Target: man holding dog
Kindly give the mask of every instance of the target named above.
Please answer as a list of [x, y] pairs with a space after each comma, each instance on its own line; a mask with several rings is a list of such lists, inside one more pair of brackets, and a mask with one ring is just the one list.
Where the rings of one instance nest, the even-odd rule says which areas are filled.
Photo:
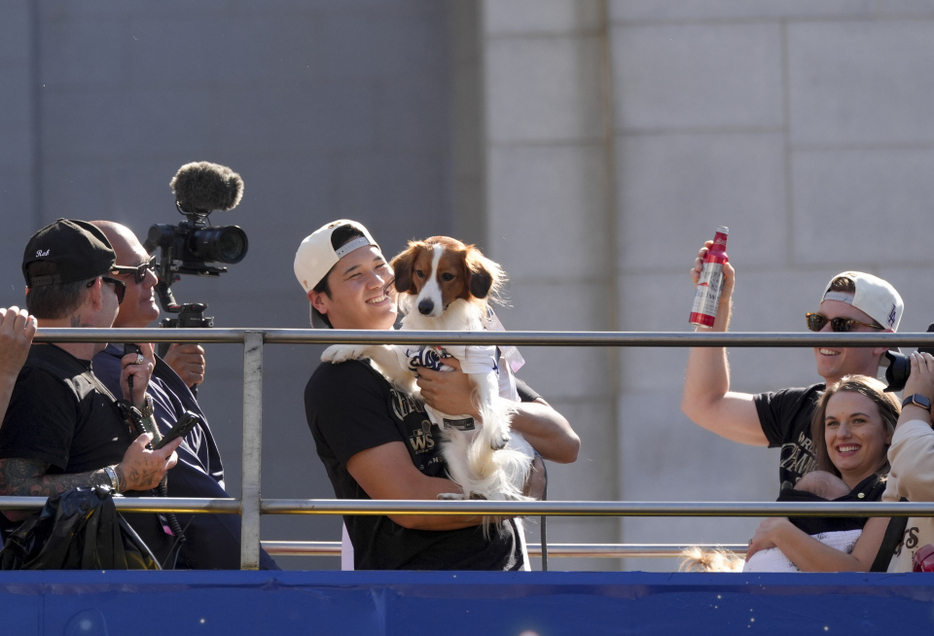
[[[440, 452], [441, 430], [426, 417], [424, 405], [391, 386], [366, 360], [352, 360], [338, 364], [321, 363], [310, 379], [305, 392], [306, 413], [318, 453], [327, 470], [337, 497], [352, 499], [432, 500], [445, 493], [460, 493], [459, 487], [446, 477], [445, 464]], [[396, 317], [393, 272], [370, 233], [359, 223], [342, 219], [326, 225], [304, 239], [295, 257], [295, 273], [309, 300], [312, 324], [318, 328], [392, 330]], [[360, 516], [344, 517], [354, 550], [354, 569], [424, 569], [518, 570], [526, 567], [516, 524], [507, 518], [485, 538], [479, 518], [434, 515]], [[569, 463], [576, 459], [580, 441], [565, 419], [534, 394], [527, 393], [511, 424], [547, 459]], [[477, 414], [470, 398], [472, 388], [465, 374], [424, 371], [418, 382], [426, 402], [444, 412]]]
[[[852, 373], [876, 377], [886, 347], [814, 348], [818, 374], [826, 381], [801, 388], [792, 388], [755, 395], [730, 391], [730, 377], [726, 348], [690, 348], [681, 406], [684, 413], [697, 424], [727, 439], [755, 446], [781, 447], [780, 470], [780, 488], [793, 487], [801, 476], [816, 466], [811, 443], [811, 419], [819, 396], [826, 386]], [[822, 295], [819, 311], [807, 315], [809, 330], [825, 332], [895, 332], [905, 308], [901, 297], [891, 284], [870, 274], [848, 271], [833, 277]], [[724, 281], [716, 319], [712, 328], [697, 327], [699, 331], [726, 332], [730, 321], [735, 271], [727, 262], [723, 269]], [[709, 242], [700, 251], [691, 271], [693, 281], [697, 284], [705, 254], [710, 246]]]
[[[50, 496], [80, 486], [109, 486], [117, 492], [142, 493], [156, 487], [177, 460], [178, 439], [157, 450], [146, 449], [153, 435], [131, 433], [113, 396], [93, 374], [91, 359], [106, 346], [102, 343], [32, 344], [24, 366], [17, 379], [0, 433], [0, 495]], [[125, 293], [125, 284], [114, 277], [114, 251], [100, 230], [86, 222], [61, 219], [33, 234], [24, 252], [23, 269], [27, 287], [27, 308], [42, 328], [78, 327], [111, 328]], [[151, 345], [142, 345], [142, 352], [121, 357], [120, 393], [132, 406], [143, 407], [145, 392], [154, 363]], [[172, 538], [166, 535], [156, 514], [134, 514], [125, 516], [160, 561], [171, 549]], [[5, 512], [2, 521], [21, 517], [23, 513]]]

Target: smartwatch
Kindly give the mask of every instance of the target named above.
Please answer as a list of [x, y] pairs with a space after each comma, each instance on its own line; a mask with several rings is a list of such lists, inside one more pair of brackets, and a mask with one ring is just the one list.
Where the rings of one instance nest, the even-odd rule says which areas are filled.
[[926, 397], [920, 394], [914, 394], [905, 398], [902, 403], [902, 407], [913, 405], [923, 408], [930, 413], [931, 411], [931, 401]]

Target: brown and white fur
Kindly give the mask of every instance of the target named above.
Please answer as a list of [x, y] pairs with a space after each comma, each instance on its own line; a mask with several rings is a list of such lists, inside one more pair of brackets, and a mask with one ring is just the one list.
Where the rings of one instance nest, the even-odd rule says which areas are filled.
[[[401, 329], [433, 331], [483, 331], [488, 308], [488, 299], [497, 297], [505, 278], [500, 266], [484, 256], [477, 248], [448, 237], [437, 236], [421, 241], [411, 241], [406, 249], [392, 260], [399, 305], [404, 315]], [[491, 362], [489, 371], [471, 373], [469, 359], [480, 347], [446, 347], [447, 352], [459, 359], [475, 387], [475, 397], [481, 418], [474, 431], [462, 431], [452, 427], [445, 427], [442, 448], [451, 479], [461, 486], [464, 498], [479, 497], [490, 499], [524, 499], [522, 489], [530, 473], [533, 451], [520, 434], [510, 431], [510, 422], [514, 413], [513, 402], [500, 397], [498, 379]], [[323, 361], [338, 362], [357, 357], [368, 357], [390, 381], [403, 390], [417, 394], [417, 387], [402, 348], [389, 345], [333, 345], [322, 356]]]

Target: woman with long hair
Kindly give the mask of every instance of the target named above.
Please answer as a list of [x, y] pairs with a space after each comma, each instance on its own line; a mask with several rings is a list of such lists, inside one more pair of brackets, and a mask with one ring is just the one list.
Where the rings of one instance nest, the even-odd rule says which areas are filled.
[[[819, 402], [812, 423], [812, 437], [819, 469], [790, 492], [783, 492], [779, 500], [877, 501], [881, 498], [889, 468], [887, 453], [900, 412], [900, 404], [893, 394], [885, 392], [883, 383], [867, 376], [846, 376], [826, 389]], [[749, 545], [746, 560], [750, 561], [761, 551], [776, 547], [799, 571], [868, 571], [876, 557], [889, 520], [885, 518], [829, 519], [800, 517], [793, 520], [783, 517], [766, 519], [761, 523]], [[814, 493], [818, 486], [833, 495], [845, 492], [843, 496], [820, 496]]]

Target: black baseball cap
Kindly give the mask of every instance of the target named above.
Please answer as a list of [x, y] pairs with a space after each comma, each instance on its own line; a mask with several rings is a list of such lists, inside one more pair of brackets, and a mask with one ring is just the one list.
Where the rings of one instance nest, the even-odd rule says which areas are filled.
[[[57, 221], [41, 229], [30, 238], [24, 252], [22, 267], [27, 286], [32, 287], [76, 282], [91, 279], [108, 273], [113, 269], [115, 262], [115, 253], [109, 241], [100, 229], [85, 221], [80, 220], [58, 219]], [[53, 264], [55, 270], [52, 274], [30, 277], [27, 271], [27, 266], [37, 262], [48, 262]]]

